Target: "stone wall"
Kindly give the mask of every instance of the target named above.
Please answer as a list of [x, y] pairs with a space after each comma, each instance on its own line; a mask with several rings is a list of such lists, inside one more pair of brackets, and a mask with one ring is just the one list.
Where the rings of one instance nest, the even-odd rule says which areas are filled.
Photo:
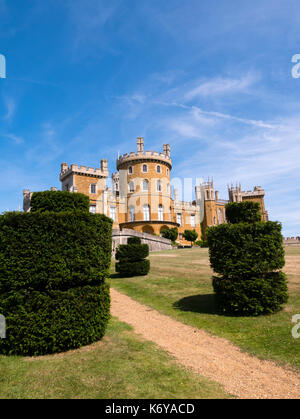
[[114, 253], [119, 244], [127, 244], [127, 239], [130, 237], [140, 237], [142, 242], [149, 245], [149, 250], [151, 251], [172, 250], [172, 245], [170, 240], [157, 236], [146, 233], [142, 233], [131, 229], [123, 229], [121, 230], [117, 229], [113, 229], [112, 237], [113, 243], [112, 242], [113, 249], [113, 253]]

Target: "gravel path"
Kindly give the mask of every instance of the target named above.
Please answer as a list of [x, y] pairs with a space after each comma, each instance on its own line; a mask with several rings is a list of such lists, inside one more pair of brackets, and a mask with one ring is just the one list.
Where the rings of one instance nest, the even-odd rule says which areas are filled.
[[181, 323], [133, 300], [127, 296], [111, 288], [111, 296], [112, 300], [111, 313], [123, 321], [133, 326], [134, 330], [145, 338], [157, 344], [176, 358], [179, 363], [194, 370], [202, 375], [223, 385], [225, 391], [240, 398], [300, 398], [300, 376], [294, 372], [277, 366], [271, 361], [263, 361], [242, 352], [238, 348], [225, 339], [212, 336], [201, 330]]

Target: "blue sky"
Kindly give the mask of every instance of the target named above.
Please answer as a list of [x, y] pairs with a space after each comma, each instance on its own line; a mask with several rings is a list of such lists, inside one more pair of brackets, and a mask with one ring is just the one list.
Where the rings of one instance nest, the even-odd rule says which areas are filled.
[[146, 149], [160, 150], [163, 143], [170, 143], [173, 162], [173, 177], [213, 177], [222, 198], [227, 198], [227, 183], [241, 182], [243, 189], [247, 190], [258, 184], [266, 190], [266, 205], [271, 219], [282, 221], [285, 236], [300, 235], [300, 80], [292, 77], [292, 55], [300, 53], [300, 2], [292, 0], [158, 0], [0, 0], [0, 53], [6, 56], [7, 78], [0, 80], [0, 151], [1, 177], [0, 212], [22, 205], [22, 189], [41, 190], [60, 185], [58, 177], [62, 161], [98, 167], [101, 158], [108, 158], [110, 172], [114, 171], [117, 154], [136, 150], [136, 136], [144, 136]]

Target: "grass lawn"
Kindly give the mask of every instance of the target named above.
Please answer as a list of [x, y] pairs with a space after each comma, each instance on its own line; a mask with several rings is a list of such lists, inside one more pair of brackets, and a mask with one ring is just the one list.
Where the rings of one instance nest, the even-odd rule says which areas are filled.
[[80, 349], [61, 354], [33, 358], [13, 357], [0, 356], [0, 398], [4, 399], [11, 398], [225, 398], [230, 397], [223, 392], [221, 386], [181, 367], [168, 355], [162, 350], [150, 342], [142, 340], [133, 332], [131, 327], [112, 318], [105, 338], [102, 341]]
[[289, 301], [284, 310], [272, 315], [253, 317], [235, 317], [219, 315], [216, 309], [211, 281], [212, 272], [210, 268], [207, 249], [193, 248], [150, 253], [151, 271], [147, 277], [119, 278], [112, 274], [111, 286], [139, 301], [186, 324], [192, 325], [219, 336], [224, 337], [236, 344], [242, 349], [261, 358], [272, 359], [281, 364], [287, 363], [300, 369], [300, 340], [292, 337], [291, 330], [294, 325], [291, 321], [292, 316], [300, 312], [300, 247], [286, 247], [286, 264], [284, 271], [288, 274], [289, 286]]

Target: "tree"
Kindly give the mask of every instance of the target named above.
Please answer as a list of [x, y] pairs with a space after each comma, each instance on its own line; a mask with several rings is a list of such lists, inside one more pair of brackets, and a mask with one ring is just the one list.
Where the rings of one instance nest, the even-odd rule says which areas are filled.
[[167, 239], [172, 240], [170, 241], [175, 242], [177, 240], [178, 234], [178, 230], [175, 226], [174, 228], [168, 229], [163, 230], [162, 232], [162, 236]]
[[196, 241], [198, 237], [198, 233], [194, 230], [185, 230], [183, 234], [184, 239], [191, 242], [191, 245]]

